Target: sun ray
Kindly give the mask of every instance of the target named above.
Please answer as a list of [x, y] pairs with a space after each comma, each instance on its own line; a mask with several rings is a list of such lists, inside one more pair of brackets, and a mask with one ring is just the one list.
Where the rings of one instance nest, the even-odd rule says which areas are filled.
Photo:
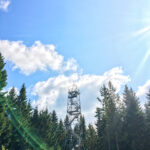
[[148, 50], [147, 51], [144, 56], [140, 64], [139, 65], [135, 74], [135, 77], [139, 74], [145, 65], [145, 63], [146, 63], [150, 56], [150, 49]]
[[146, 27], [141, 29], [133, 33], [134, 38], [135, 37], [140, 36], [144, 34], [149, 32], [150, 30], [150, 26], [148, 26]]

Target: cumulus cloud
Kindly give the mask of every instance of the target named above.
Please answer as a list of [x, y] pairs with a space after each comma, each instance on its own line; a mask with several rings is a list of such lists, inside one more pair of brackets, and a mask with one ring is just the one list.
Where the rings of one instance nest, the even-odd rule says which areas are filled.
[[82, 111], [86, 118], [86, 115], [89, 123], [93, 118], [95, 114], [95, 108], [98, 106], [97, 99], [96, 99], [99, 95], [99, 90], [101, 86], [111, 80], [113, 84], [117, 90], [118, 91], [120, 90], [121, 86], [125, 84], [130, 81], [129, 77], [124, 75], [123, 76], [123, 72], [122, 68], [118, 68], [114, 68], [111, 70], [106, 72], [102, 75], [90, 75], [88, 74], [84, 75], [75, 73], [69, 76], [61, 75], [51, 78], [50, 78], [46, 81], [39, 82], [34, 86], [33, 90], [33, 94], [37, 96], [38, 96], [38, 100], [34, 100], [32, 104], [34, 105], [32, 106], [38, 106], [39, 110], [41, 110], [47, 108], [51, 111], [53, 109], [57, 110], [59, 116], [63, 117], [66, 113], [67, 97], [68, 88], [74, 83], [77, 85], [80, 90], [81, 94], [80, 97], [81, 99]]
[[48, 108], [49, 111], [56, 110], [59, 116], [63, 117], [66, 115], [67, 97], [68, 88], [74, 83], [79, 87], [81, 93], [80, 98], [81, 96], [81, 101], [82, 113], [86, 116], [87, 122], [91, 122], [92, 119], [94, 121], [95, 109], [99, 104], [96, 98], [99, 96], [99, 90], [102, 85], [111, 81], [119, 93], [122, 84], [123, 85], [130, 81], [129, 77], [123, 74], [122, 68], [117, 67], [110, 70], [106, 72], [102, 75], [94, 75], [78, 73], [78, 66], [76, 60], [72, 58], [66, 61], [65, 61], [63, 56], [59, 54], [55, 49], [55, 46], [50, 44], [44, 45], [41, 42], [37, 41], [30, 47], [28, 47], [20, 41], [15, 41], [11, 42], [3, 39], [0, 43], [0, 51], [5, 58], [7, 60], [13, 63], [13, 69], [17, 68], [27, 75], [35, 72], [40, 69], [41, 71], [50, 69], [53, 71], [57, 71], [62, 73], [66, 71], [74, 71], [70, 75], [60, 74], [58, 76], [52, 77], [45, 81], [40, 81], [34, 85], [32, 93], [37, 99], [32, 101], [32, 106], [38, 106], [38, 109], [41, 110]]
[[146, 95], [148, 92], [150, 88], [150, 80], [149, 80], [143, 85], [138, 87], [137, 94], [137, 95], [140, 99], [140, 101], [142, 105], [143, 107], [144, 105], [145, 104], [147, 100], [146, 99]]
[[10, 4], [10, 0], [0, 0], [0, 9], [4, 11], [7, 11], [8, 7]]
[[65, 71], [76, 71], [78, 67], [78, 66], [75, 59], [72, 58], [66, 61], [64, 61], [64, 57], [61, 55], [55, 50], [55, 46], [50, 44], [44, 45], [39, 41], [36, 41], [31, 47], [27, 47], [22, 41], [15, 41], [11, 42], [6, 40], [1, 40], [0, 43], [0, 51], [6, 60], [7, 60], [13, 63], [14, 65], [13, 69], [17, 69], [18, 68], [24, 73], [27, 75], [28, 75], [37, 71], [38, 70], [43, 71], [49, 69], [53, 70], [54, 71], [64, 72]]

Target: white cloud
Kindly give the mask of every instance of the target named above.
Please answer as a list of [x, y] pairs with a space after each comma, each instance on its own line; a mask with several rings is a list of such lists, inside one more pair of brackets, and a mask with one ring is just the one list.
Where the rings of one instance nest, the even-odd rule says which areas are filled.
[[5, 58], [7, 60], [13, 63], [14, 65], [13, 69], [19, 68], [21, 71], [27, 75], [28, 75], [37, 71], [37, 70], [41, 70], [41, 71], [45, 70], [50, 69], [54, 71], [64, 72], [65, 71], [76, 71], [78, 67], [78, 66], [75, 59], [72, 58], [66, 61], [64, 61], [64, 57], [62, 55], [58, 54], [56, 50], [54, 45], [47, 44], [49, 45], [43, 45], [41, 42], [37, 41], [30, 47], [28, 47], [21, 41], [15, 41], [11, 42], [6, 40], [1, 40], [0, 43], [0, 51]]
[[116, 67], [109, 71], [104, 73], [105, 74], [101, 76], [99, 75], [90, 75], [88, 74], [84, 75], [80, 75], [76, 73], [73, 74], [69, 76], [62, 75], [56, 76], [58, 77], [49, 78], [47, 81], [39, 82], [34, 86], [33, 90], [33, 94], [38, 96], [38, 100], [33, 101], [33, 106], [38, 106], [40, 111], [41, 110], [47, 108], [51, 111], [53, 108], [57, 111], [59, 116], [65, 116], [66, 112], [67, 98], [67, 94], [68, 88], [73, 84], [71, 83], [75, 82], [80, 90], [81, 94], [80, 96], [81, 98], [82, 111], [85, 116], [88, 120], [89, 123], [93, 118], [95, 114], [95, 109], [98, 105], [97, 99], [96, 99], [99, 95], [99, 90], [101, 86], [111, 80], [113, 84], [116, 88], [118, 92], [119, 91], [122, 85], [123, 85], [130, 81], [129, 77], [124, 75], [123, 74], [122, 68], [120, 68]]
[[4, 11], [7, 11], [8, 7], [10, 4], [10, 0], [0, 0], [0, 9]]
[[137, 95], [140, 99], [140, 101], [142, 105], [143, 107], [144, 105], [145, 104], [147, 100], [146, 99], [146, 95], [148, 92], [150, 88], [150, 80], [149, 80], [143, 85], [138, 87], [137, 94]]
[[31, 47], [28, 47], [20, 41], [16, 41], [12, 42], [5, 40], [2, 41], [0, 41], [0, 51], [7, 61], [8, 60], [14, 64], [13, 69], [19, 68], [22, 72], [28, 75], [37, 71], [38, 70], [46, 70], [50, 69], [54, 71], [62, 72], [67, 71], [75, 71], [71, 75], [67, 76], [63, 74], [50, 78], [46, 81], [42, 81], [35, 84], [33, 88], [33, 93], [38, 99], [33, 101], [32, 104], [34, 106], [38, 106], [39, 110], [47, 108], [51, 111], [52, 109], [56, 110], [59, 116], [63, 117], [66, 115], [67, 97], [67, 92], [69, 87], [75, 82], [80, 90], [81, 94], [81, 103], [82, 111], [86, 118], [88, 122], [93, 122], [94, 117], [96, 108], [99, 104], [96, 98], [99, 96], [99, 90], [101, 86], [109, 81], [111, 81], [117, 90], [117, 92], [120, 91], [121, 86], [125, 84], [130, 81], [129, 77], [124, 75], [122, 68], [117, 67], [104, 73], [103, 75], [94, 75], [77, 73], [78, 69], [77, 61], [72, 58], [64, 62], [64, 58], [62, 55], [58, 54], [56, 50], [54, 45], [44, 45], [37, 40]]

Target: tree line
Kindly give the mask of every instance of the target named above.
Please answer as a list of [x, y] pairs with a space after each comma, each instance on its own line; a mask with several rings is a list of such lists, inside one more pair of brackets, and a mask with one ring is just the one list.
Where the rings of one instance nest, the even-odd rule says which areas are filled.
[[[80, 116], [80, 123], [75, 125], [72, 131], [77, 134], [81, 137], [81, 143], [77, 149], [80, 150], [149, 150], [150, 148], [150, 91], [146, 94], [147, 102], [144, 107], [145, 108], [141, 108], [138, 98], [133, 90], [126, 85], [124, 89], [123, 96], [119, 96], [116, 91], [111, 82], [110, 81], [107, 85], [103, 85], [100, 89], [100, 95], [97, 99], [99, 102], [99, 106], [95, 109], [96, 124], [92, 124], [86, 125], [84, 116]], [[30, 102], [26, 95], [26, 89], [25, 84], [23, 84], [18, 95], [15, 91], [15, 88], [12, 88], [9, 92], [5, 92], [2, 90], [6, 87], [7, 81], [7, 74], [5, 68], [4, 70], [5, 65], [4, 60], [0, 53], [0, 149], [4, 150], [8, 149], [9, 150], [71, 150], [77, 143], [76, 137], [72, 137], [71, 141], [71, 135], [69, 130], [67, 130], [67, 126], [69, 122], [68, 116], [63, 120], [59, 119], [55, 111], [49, 112], [46, 108], [46, 110], [39, 111], [37, 107], [33, 109]]]

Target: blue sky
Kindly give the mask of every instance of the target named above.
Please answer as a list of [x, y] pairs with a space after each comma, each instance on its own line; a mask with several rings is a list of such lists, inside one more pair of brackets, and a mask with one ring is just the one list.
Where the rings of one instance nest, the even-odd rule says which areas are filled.
[[[59, 98], [64, 96], [64, 102], [66, 93], [58, 88], [62, 83], [66, 84], [66, 88], [67, 90], [69, 80], [77, 80], [78, 87], [82, 89], [88, 85], [89, 94], [92, 92], [90, 85], [95, 87], [96, 90], [103, 83], [101, 77], [105, 81], [109, 78], [117, 78], [119, 85], [115, 85], [120, 89], [125, 84], [132, 86], [135, 91], [137, 91], [139, 96], [144, 95], [150, 86], [150, 72], [149, 65], [150, 63], [149, 54], [150, 20], [150, 1], [145, 0], [141, 1], [133, 0], [119, 1], [121, 0], [104, 0], [84, 0], [82, 1], [78, 0], [74, 1], [66, 0], [61, 1], [53, 0], [0, 0], [0, 51], [4, 56], [7, 62], [6, 67], [8, 75], [8, 88], [14, 86], [19, 89], [22, 83], [26, 83], [30, 95], [35, 104], [37, 100], [39, 105], [44, 101], [40, 97], [45, 96], [45, 102], [42, 106], [47, 104], [51, 106], [50, 109], [56, 108], [63, 108], [64, 104]], [[56, 55], [54, 58], [45, 60], [41, 57], [51, 53]], [[47, 45], [51, 45], [50, 51], [47, 53]], [[96, 106], [95, 100], [92, 100], [93, 107]], [[87, 96], [87, 100], [91, 96], [97, 96], [92, 94]], [[72, 65], [67, 69], [67, 63]], [[98, 80], [99, 86], [94, 83]], [[52, 103], [47, 102], [52, 98]], [[88, 113], [86, 107], [83, 110]], [[49, 65], [50, 61], [54, 65]], [[29, 60], [32, 67], [28, 64]], [[48, 92], [54, 89], [52, 93]], [[39, 40], [38, 44], [34, 43]], [[57, 86], [54, 81], [58, 82]], [[57, 62], [60, 66], [56, 66]], [[30, 56], [30, 59], [25, 58]], [[35, 47], [36, 52], [33, 51]]]

